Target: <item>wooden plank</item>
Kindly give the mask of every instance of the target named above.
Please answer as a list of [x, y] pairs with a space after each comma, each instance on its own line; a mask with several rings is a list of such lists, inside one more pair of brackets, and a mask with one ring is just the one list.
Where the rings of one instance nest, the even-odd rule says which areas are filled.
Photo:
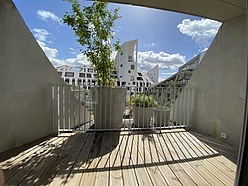
[[177, 145], [180, 148], [183, 153], [187, 152], [189, 153], [189, 157], [187, 157], [182, 161], [180, 163], [181, 166], [184, 170], [193, 180], [197, 185], [208, 185], [210, 184], [195, 168], [195, 166], [190, 163], [190, 162], [194, 160], [198, 161], [197, 160], [196, 154], [198, 156], [196, 151], [192, 149], [193, 144], [190, 144], [190, 145], [183, 140], [182, 139], [180, 135], [177, 134], [179, 133], [174, 133], [170, 136], [174, 138], [170, 140], [175, 140], [176, 143], [173, 145]]
[[77, 158], [82, 148], [82, 144], [84, 144], [84, 143], [87, 138], [87, 134], [85, 133], [81, 134], [78, 134], [79, 136], [78, 140], [76, 142], [71, 151], [67, 156], [62, 164], [62, 165], [57, 173], [55, 177], [50, 184], [50, 186], [54, 186], [61, 185], [65, 184], [70, 172], [74, 165], [75, 161]]
[[[60, 146], [56, 154], [55, 153], [49, 158], [51, 158], [49, 167], [46, 168], [46, 169], [34, 185], [49, 185], [52, 181], [55, 176], [63, 164], [69, 154], [73, 148], [76, 142], [79, 138], [80, 137], [79, 133], [74, 133], [72, 136], [68, 137], [66, 141]], [[65, 137], [60, 137], [63, 138]]]
[[[221, 156], [216, 156], [215, 159], [216, 159], [222, 164], [231, 169], [232, 172], [236, 172], [236, 166], [237, 168], [236, 164], [226, 158], [227, 157]], [[189, 133], [186, 134], [189, 139], [191, 136], [191, 142], [192, 140], [199, 144], [201, 144], [201, 148], [202, 148], [209, 153], [213, 152], [211, 153], [213, 154], [217, 154], [219, 155], [219, 154], [216, 150], [214, 153], [210, 148], [209, 150], [209, 146], [203, 142], [202, 142], [197, 138], [191, 134]]]
[[61, 141], [54, 149], [47, 153], [34, 169], [30, 172], [26, 178], [22, 181], [20, 185], [32, 185], [36, 184], [41, 176], [43, 175], [50, 166], [50, 165], [52, 162], [53, 161], [51, 157], [55, 154], [59, 153], [60, 152], [60, 148], [66, 140], [68, 138], [59, 138]]
[[113, 149], [110, 155], [110, 178], [109, 185], [114, 185], [123, 186], [123, 179], [121, 167], [120, 146], [121, 148], [122, 143], [122, 139], [120, 142], [120, 133], [118, 132], [112, 132], [111, 135], [111, 144], [112, 148], [110, 149]]
[[99, 156], [101, 148], [102, 140], [102, 135], [96, 134], [92, 146], [89, 156], [88, 160], [85, 163], [84, 168], [85, 168], [79, 185], [93, 186], [95, 185], [96, 175], [96, 168], [99, 163], [100, 159]]
[[230, 186], [234, 184], [234, 181], [224, 174], [218, 169], [206, 160], [204, 158], [203, 160], [199, 160], [200, 163], [214, 175], [223, 183], [226, 185], [230, 185]]
[[[188, 161], [191, 166], [197, 171], [198, 171], [201, 176], [208, 182], [212, 185], [224, 185], [224, 183], [219, 179], [217, 175], [212, 172], [202, 164], [202, 161], [206, 161], [201, 159], [205, 157], [199, 158], [195, 157], [192, 155], [191, 154], [192, 158], [196, 161]], [[179, 139], [180, 139], [178, 143], [179, 144], [184, 144], [182, 145], [182, 149], [183, 147], [188, 149], [194, 147], [193, 142], [190, 144], [188, 144], [179, 136], [178, 140]], [[192, 177], [197, 181], [199, 181], [199, 180], [194, 178], [198, 177], [196, 175]], [[190, 173], [189, 171], [188, 173]], [[194, 153], [195, 155], [195, 152]]]
[[131, 143], [130, 141], [131, 139], [129, 134], [125, 134], [120, 136], [120, 140], [122, 141], [120, 148], [121, 164], [123, 177], [123, 181], [125, 186], [134, 186], [138, 185], [138, 184], [134, 168], [132, 159], [131, 158], [131, 152], [129, 151]]
[[193, 143], [198, 145], [197, 146], [200, 150], [201, 148], [201, 150], [203, 154], [207, 153], [209, 155], [219, 154], [218, 152], [213, 149], [203, 142], [198, 139], [188, 132], [184, 134], [186, 135], [184, 136], [188, 136], [187, 137], [191, 142], [195, 142]]
[[[24, 162], [20, 162], [20, 164], [11, 169], [10, 172], [12, 171], [16, 171], [14, 170], [17, 169], [19, 170], [11, 177], [8, 176], [12, 175], [7, 171], [5, 172], [6, 180], [6, 184], [9, 185], [18, 185], [24, 180], [25, 180], [30, 173], [42, 160], [47, 154], [48, 153], [54, 150], [60, 142], [61, 141], [58, 137], [56, 140], [52, 141], [52, 143], [48, 146], [50, 147], [46, 146], [43, 148], [41, 148], [37, 151], [33, 152], [33, 154], [30, 154], [30, 156], [28, 160]], [[33, 180], [28, 180], [31, 181]], [[29, 153], [31, 153], [30, 151]]]
[[[207, 161], [220, 170], [220, 172], [225, 174], [234, 181], [235, 179], [235, 171], [234, 171], [224, 164], [217, 160], [216, 156], [211, 157], [211, 154], [210, 156], [202, 153], [204, 153], [204, 151], [200, 149], [202, 148], [198, 148], [199, 147], [198, 143], [195, 141], [190, 141], [192, 140], [186, 137], [188, 136], [184, 135], [180, 135], [179, 137], [182, 137], [179, 139], [182, 139], [182, 143], [192, 142], [191, 143], [191, 148], [194, 148], [196, 152], [197, 150], [198, 149], [199, 151], [199, 156], [204, 157]], [[187, 145], [189, 146], [188, 143]], [[220, 156], [219, 154], [218, 156]]]
[[184, 170], [180, 164], [181, 161], [178, 160], [182, 159], [175, 149], [175, 145], [172, 144], [176, 142], [174, 142], [169, 138], [169, 134], [166, 134], [164, 133], [161, 138], [162, 142], [162, 143], [166, 143], [168, 148], [169, 149], [165, 149], [168, 150], [167, 153], [171, 152], [174, 158], [175, 157], [179, 157], [173, 159], [175, 160], [169, 163], [168, 162], [169, 166], [176, 175], [180, 182], [184, 185], [197, 185], [191, 178]]
[[87, 138], [82, 146], [82, 148], [78, 157], [76, 160], [75, 165], [74, 165], [69, 177], [68, 178], [66, 181], [65, 185], [69, 186], [69, 185], [73, 186], [76, 185], [80, 185], [80, 182], [84, 172], [87, 165], [87, 161], [91, 150], [95, 135], [96, 134], [90, 133], [88, 135], [87, 133]]
[[155, 142], [151, 146], [152, 151], [155, 151], [157, 155], [157, 156], [154, 155], [153, 157], [155, 161], [160, 162], [158, 163], [162, 165], [158, 167], [160, 168], [163, 173], [164, 177], [169, 185], [182, 185], [178, 178], [169, 166], [168, 162], [172, 162], [172, 159], [171, 159], [168, 161], [165, 154], [168, 154], [166, 150], [163, 148], [167, 148], [162, 142], [161, 144], [161, 140], [158, 136], [162, 134], [155, 134], [154, 136]]
[[108, 185], [109, 181], [109, 160], [111, 149], [110, 141], [111, 139], [111, 134], [109, 133], [104, 133], [102, 143], [102, 145], [99, 157], [100, 160], [98, 165], [96, 168], [96, 170], [97, 172], [95, 185], [98, 186], [104, 186]]
[[129, 145], [129, 150], [131, 153], [131, 157], [133, 161], [135, 169], [136, 177], [137, 175], [137, 180], [139, 185], [153, 185], [153, 184], [148, 173], [146, 169], [143, 161], [141, 157], [141, 156], [138, 151], [139, 151], [139, 143], [141, 142], [140, 137], [138, 134], [136, 135], [131, 135], [131, 141], [129, 142], [134, 142], [134, 139], [137, 143], [136, 144], [132, 143], [131, 147], [131, 149]]
[[[138, 152], [142, 161], [143, 161], [144, 167], [149, 175], [154, 186], [155, 185], [168, 185], [164, 178], [163, 177], [160, 170], [154, 161], [150, 150], [150, 144], [151, 140], [155, 140], [153, 139], [153, 135], [148, 133], [146, 133], [142, 135], [138, 135], [141, 137], [137, 138], [139, 139], [135, 138], [136, 145], [138, 146]], [[138, 140], [140, 141], [137, 141]]]
[[57, 140], [57, 137], [55, 137], [41, 143], [30, 148], [22, 152], [15, 156], [0, 163], [0, 168], [3, 169], [10, 169], [17, 165], [21, 162], [23, 162], [27, 161], [30, 157], [30, 155], [34, 154], [35, 152], [40, 150], [42, 148], [49, 148], [49, 143], [50, 145], [53, 141]]

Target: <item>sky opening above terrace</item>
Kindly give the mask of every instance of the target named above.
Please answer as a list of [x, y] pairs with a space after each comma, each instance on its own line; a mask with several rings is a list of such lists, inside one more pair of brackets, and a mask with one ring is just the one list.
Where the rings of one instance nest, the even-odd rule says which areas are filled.
[[[114, 3], [109, 3], [108, 7], [111, 11], [116, 7], [120, 7], [119, 15], [122, 17], [117, 21], [114, 29], [116, 38], [120, 38], [121, 43], [138, 38], [138, 65], [143, 71], [147, 71], [159, 63], [159, 81], [166, 78], [177, 72], [178, 68], [201, 52], [208, 49], [221, 24], [220, 22], [189, 15], [167, 11], [135, 6], [118, 4]], [[53, 65], [56, 66], [65, 64], [71, 66], [75, 66], [88, 65], [89, 63], [80, 52], [81, 47], [78, 43], [71, 28], [62, 22], [61, 19], [66, 11], [70, 11], [70, 4], [62, 0], [55, 0], [51, 1], [45, 0], [28, 1], [18, 0], [13, 0], [30, 30], [41, 47]], [[91, 5], [92, 1], [80, 0], [82, 7]]]

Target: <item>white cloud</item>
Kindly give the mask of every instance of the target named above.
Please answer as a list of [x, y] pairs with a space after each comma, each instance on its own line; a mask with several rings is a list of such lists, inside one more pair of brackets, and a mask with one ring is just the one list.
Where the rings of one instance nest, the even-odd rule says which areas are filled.
[[186, 35], [190, 37], [201, 47], [207, 47], [216, 34], [218, 30], [221, 25], [221, 23], [216, 21], [207, 19], [195, 20], [191, 21], [190, 19], [184, 19], [177, 27], [180, 31], [181, 33]]
[[60, 22], [60, 20], [58, 16], [57, 16], [52, 12], [47, 11], [43, 10], [39, 10], [37, 11], [38, 17], [38, 18], [43, 19], [41, 20], [48, 21], [50, 18], [52, 21], [59, 22]]
[[34, 34], [34, 36], [37, 40], [42, 41], [46, 41], [48, 35], [50, 35], [50, 33], [44, 29], [40, 29], [34, 28], [35, 29], [31, 30]]
[[74, 58], [69, 58], [65, 60], [65, 63], [70, 66], [77, 66], [90, 65], [89, 61], [87, 61], [86, 56], [83, 54], [81, 53], [75, 56], [77, 57]]
[[158, 64], [159, 69], [162, 70], [174, 70], [181, 66], [185, 63], [185, 56], [183, 56], [177, 53], [178, 54], [170, 54], [163, 52], [155, 53], [152, 51], [149, 51], [145, 52], [139, 52], [138, 55], [138, 65], [140, 69], [147, 71], [154, 67], [154, 66]]

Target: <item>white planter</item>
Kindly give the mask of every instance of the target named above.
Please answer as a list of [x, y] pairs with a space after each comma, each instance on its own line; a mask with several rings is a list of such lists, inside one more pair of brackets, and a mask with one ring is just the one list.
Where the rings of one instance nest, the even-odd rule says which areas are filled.
[[121, 129], [123, 113], [124, 112], [125, 102], [126, 88], [122, 87], [109, 88], [103, 87], [91, 87], [92, 109], [93, 107], [94, 123], [95, 123], [94, 128], [97, 129], [112, 129], [119, 130]]
[[153, 110], [152, 107], [148, 108], [142, 107], [135, 107], [133, 108], [134, 114], [134, 123], [135, 127], [140, 128], [150, 128], [152, 115], [153, 114]]
[[154, 126], [157, 127], [161, 127], [168, 126], [169, 122], [170, 113], [169, 109], [158, 108], [154, 108], [154, 124], [155, 122]]

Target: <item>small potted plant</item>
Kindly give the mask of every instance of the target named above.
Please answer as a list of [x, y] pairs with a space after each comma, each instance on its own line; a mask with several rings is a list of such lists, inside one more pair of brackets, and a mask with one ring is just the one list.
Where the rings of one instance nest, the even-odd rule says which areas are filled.
[[170, 113], [170, 109], [172, 105], [171, 91], [168, 90], [170, 89], [161, 89], [157, 90], [156, 98], [157, 104], [154, 108], [154, 126], [157, 127], [162, 127], [167, 126], [169, 125]]
[[164, 127], [169, 125], [170, 111], [171, 105], [168, 101], [167, 103], [158, 104], [155, 108], [154, 106], [154, 126], [157, 127]]
[[150, 128], [151, 124], [151, 121], [153, 112], [153, 108], [156, 104], [155, 100], [153, 95], [147, 95], [143, 93], [142, 94], [138, 94], [132, 98], [132, 102], [134, 115], [134, 126], [138, 128]]
[[87, 58], [96, 72], [96, 81], [98, 86], [94, 87], [91, 87], [91, 94], [95, 126], [95, 129], [121, 129], [122, 119], [125, 103], [126, 88], [122, 87], [114, 87], [115, 82], [111, 76], [115, 68], [115, 61], [111, 59], [112, 52], [121, 50], [120, 42], [119, 39], [114, 40], [114, 33], [113, 29], [115, 20], [119, 18], [118, 14], [119, 8], [115, 8], [112, 12], [107, 9], [107, 2], [94, 1], [92, 5], [81, 9], [77, 0], [65, 0], [72, 4], [72, 10], [70, 13], [66, 12], [62, 21], [70, 26], [78, 38], [78, 42], [84, 47], [82, 52]]

